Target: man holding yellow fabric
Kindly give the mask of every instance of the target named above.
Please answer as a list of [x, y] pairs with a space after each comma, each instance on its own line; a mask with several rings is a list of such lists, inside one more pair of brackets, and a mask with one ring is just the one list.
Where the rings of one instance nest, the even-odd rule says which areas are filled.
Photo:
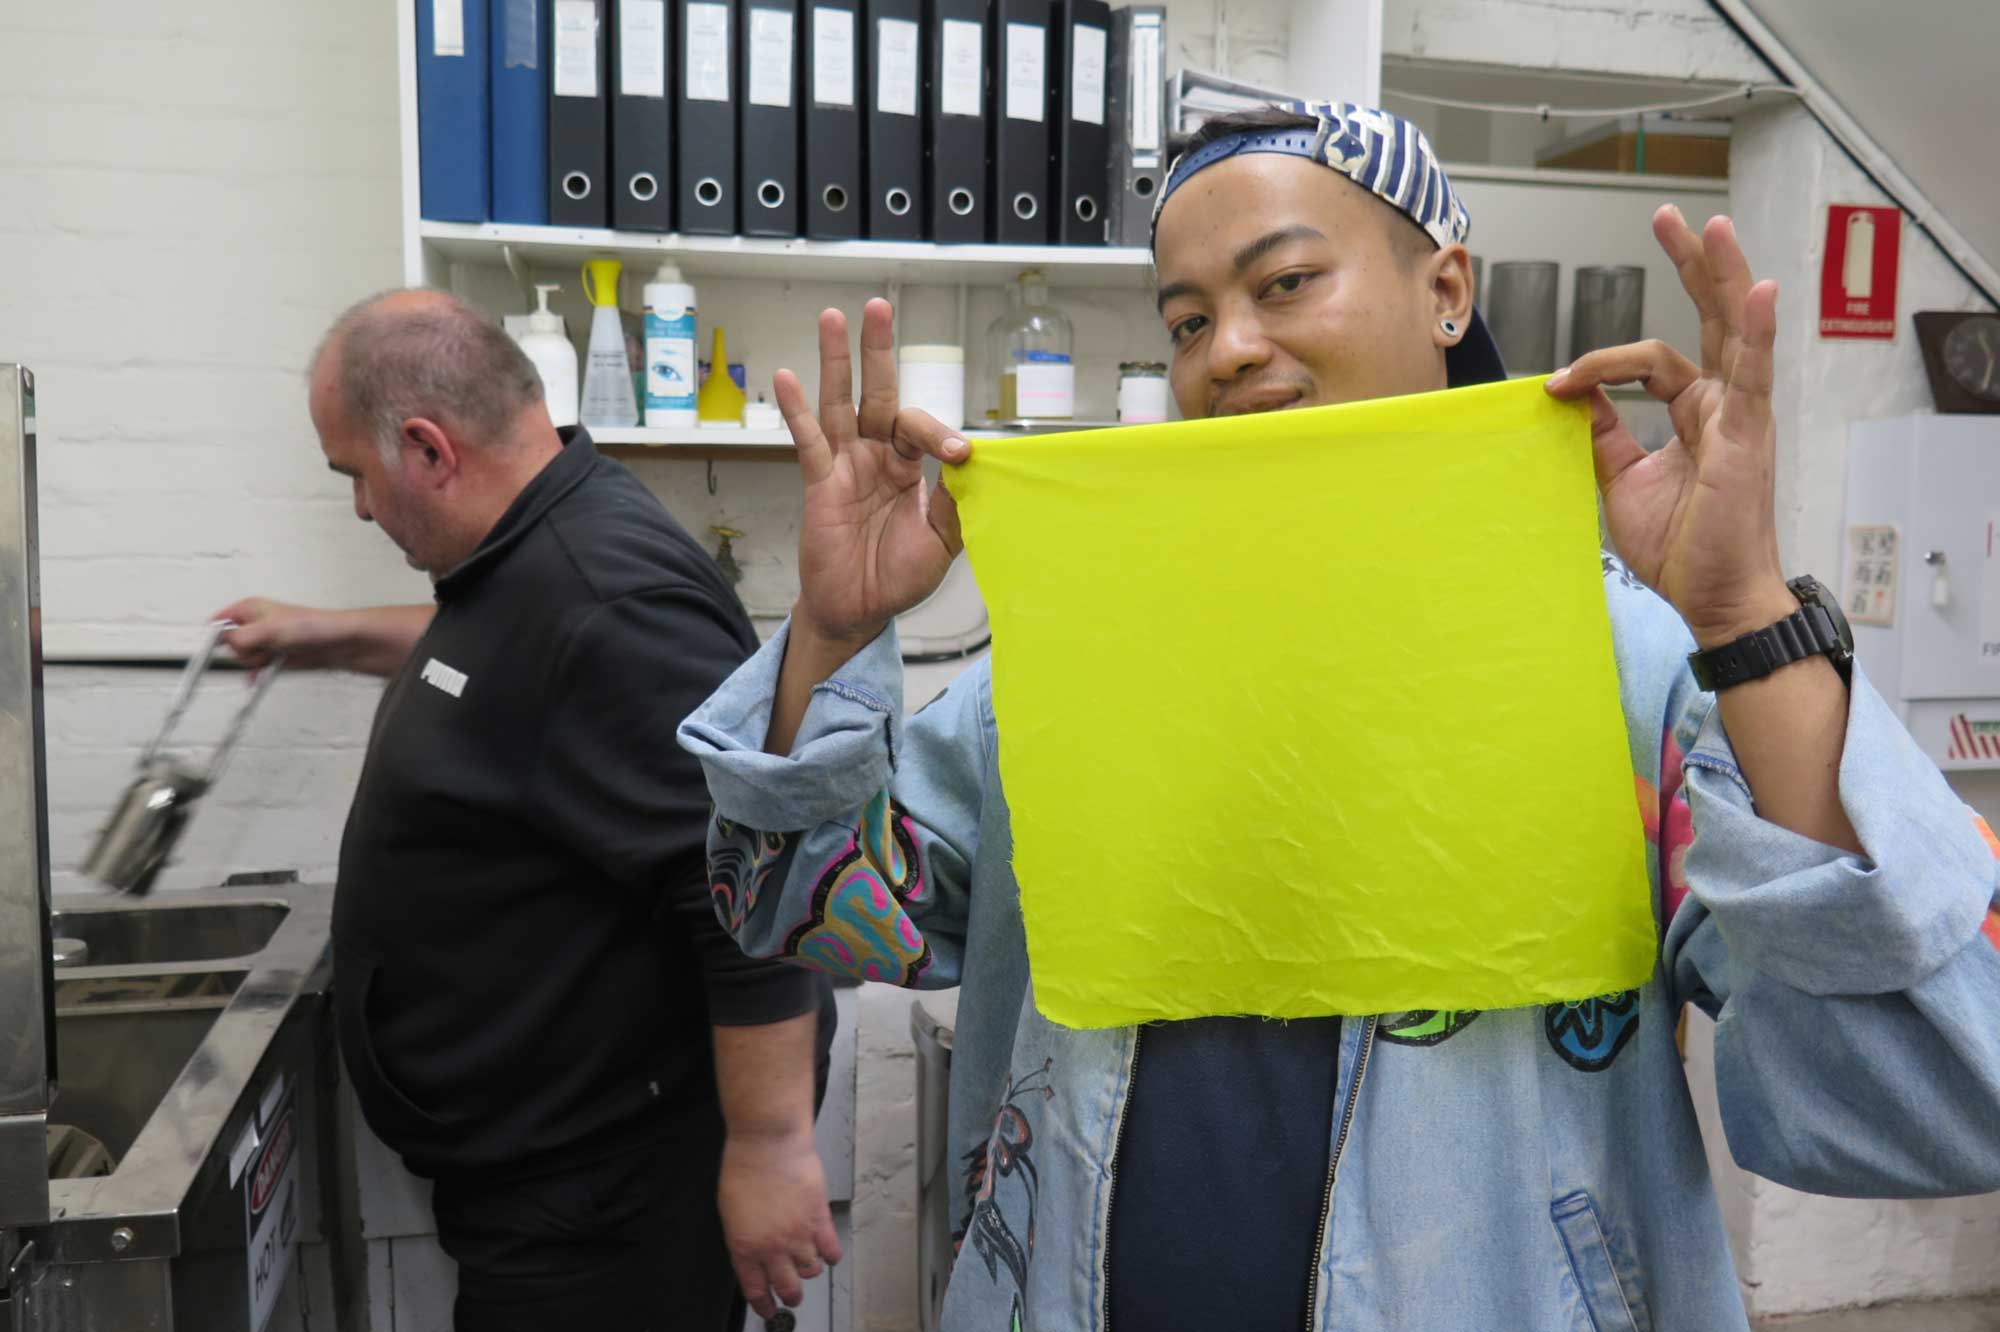
[[[1732, 1152], [1749, 1168], [1802, 1189], [1911, 1197], [2000, 1188], [2000, 944], [1995, 865], [1979, 827], [1859, 673], [1816, 585], [1781, 575], [1772, 515], [1774, 284], [1755, 283], [1725, 218], [1696, 233], [1670, 208], [1654, 224], [1703, 320], [1699, 365], [1656, 343], [1595, 352], [1548, 383], [1555, 398], [1588, 400], [1598, 483], [1613, 548], [1603, 571], [1619, 690], [1647, 835], [1659, 948], [1649, 980], [1626, 992], [1538, 1007], [1273, 1021], [1231, 1015], [1090, 1031], [1056, 1025], [1035, 1007], [988, 671], [975, 667], [923, 713], [905, 720], [893, 617], [935, 589], [961, 542], [953, 499], [922, 484], [922, 458], [965, 463], [970, 446], [918, 411], [898, 409], [887, 303], [865, 310], [858, 409], [842, 315], [821, 314], [821, 407], [815, 417], [788, 371], [776, 383], [806, 476], [799, 601], [789, 625], [682, 727], [682, 743], [703, 758], [718, 811], [709, 852], [719, 911], [748, 951], [917, 987], [962, 985], [950, 1107], [962, 1245], [945, 1306], [951, 1332], [1009, 1329], [1722, 1329], [1746, 1326], [1672, 1032], [1683, 1002], [1718, 1016], [1717, 1080]], [[1415, 127], [1373, 109], [1318, 103], [1210, 122], [1170, 174], [1154, 229], [1162, 315], [1174, 344], [1173, 385], [1183, 415], [1202, 418], [1424, 393], [1503, 377], [1472, 302], [1464, 210]], [[1678, 439], [1648, 456], [1621, 423], [1601, 386], [1634, 381], [1670, 405]], [[1254, 806], [1270, 775], [1199, 771], [1184, 776]], [[1248, 877], [1195, 886], [1216, 902], [1275, 889]], [[1493, 864], [1493, 875], [1533, 878], [1537, 864]], [[1525, 751], [1521, 765], [1564, 762], [1563, 753]]]

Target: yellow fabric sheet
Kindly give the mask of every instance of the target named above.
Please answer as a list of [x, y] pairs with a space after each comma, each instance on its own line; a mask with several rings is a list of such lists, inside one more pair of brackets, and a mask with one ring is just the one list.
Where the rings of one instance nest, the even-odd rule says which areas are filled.
[[993, 696], [1036, 1003], [1049, 1020], [1079, 1028], [1224, 1014], [1300, 1016], [1522, 1006], [1624, 990], [1648, 978], [1656, 949], [1645, 856], [1602, 583], [1587, 408], [1551, 401], [1534, 379], [1440, 393], [1249, 417], [977, 442], [970, 463], [948, 476], [993, 628]]

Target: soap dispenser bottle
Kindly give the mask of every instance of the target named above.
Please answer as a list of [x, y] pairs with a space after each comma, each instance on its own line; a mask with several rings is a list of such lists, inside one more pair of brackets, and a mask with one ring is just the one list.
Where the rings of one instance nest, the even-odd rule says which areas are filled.
[[573, 426], [578, 423], [578, 358], [566, 332], [563, 318], [548, 308], [549, 295], [561, 288], [552, 284], [537, 284], [538, 308], [529, 315], [527, 331], [519, 337], [518, 343], [535, 368], [541, 380], [551, 421], [557, 427]]

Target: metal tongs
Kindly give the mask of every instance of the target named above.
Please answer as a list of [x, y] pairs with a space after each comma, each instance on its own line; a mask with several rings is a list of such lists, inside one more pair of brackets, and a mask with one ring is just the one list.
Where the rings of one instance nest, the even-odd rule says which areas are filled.
[[112, 891], [138, 896], [147, 895], [191, 816], [193, 804], [216, 783], [251, 714], [279, 672], [282, 656], [263, 667], [249, 695], [201, 769], [161, 751], [186, 711], [223, 635], [237, 625], [227, 620], [211, 623], [200, 650], [190, 659], [161, 728], [139, 758], [135, 776], [82, 868], [85, 874]]

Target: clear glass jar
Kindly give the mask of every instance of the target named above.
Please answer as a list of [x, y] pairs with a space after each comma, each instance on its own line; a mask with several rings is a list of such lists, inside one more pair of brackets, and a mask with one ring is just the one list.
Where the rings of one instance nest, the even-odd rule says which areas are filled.
[[1069, 320], [1047, 304], [1047, 283], [1040, 269], [1023, 272], [1011, 292], [1011, 310], [990, 325], [987, 336], [988, 372], [995, 377], [995, 411], [1000, 420], [1071, 419], [1075, 414], [1075, 373], [1071, 355], [1073, 334]]

